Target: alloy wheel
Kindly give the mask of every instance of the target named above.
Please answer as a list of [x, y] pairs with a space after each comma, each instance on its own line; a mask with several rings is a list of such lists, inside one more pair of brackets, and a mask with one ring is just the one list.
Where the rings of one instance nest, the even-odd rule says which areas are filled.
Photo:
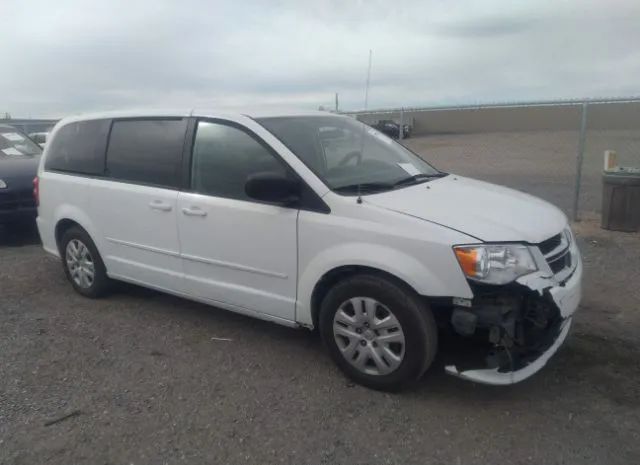
[[95, 265], [90, 252], [86, 245], [81, 241], [77, 239], [73, 239], [67, 243], [65, 256], [67, 267], [72, 278], [76, 285], [84, 289], [90, 288], [94, 281], [95, 271]]

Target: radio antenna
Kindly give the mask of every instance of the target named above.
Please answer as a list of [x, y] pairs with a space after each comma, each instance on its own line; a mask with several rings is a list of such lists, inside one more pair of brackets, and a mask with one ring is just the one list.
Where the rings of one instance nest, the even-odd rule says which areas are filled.
[[[370, 83], [370, 79], [372, 63], [372, 49], [369, 50], [368, 66], [365, 90], [364, 107], [365, 113], [368, 108], [368, 100]], [[361, 121], [362, 127], [361, 139], [360, 156], [361, 161], [363, 157], [364, 146], [365, 132], [365, 123]], [[362, 203], [361, 192], [361, 185], [359, 182], [358, 187], [357, 203], [360, 204]]]

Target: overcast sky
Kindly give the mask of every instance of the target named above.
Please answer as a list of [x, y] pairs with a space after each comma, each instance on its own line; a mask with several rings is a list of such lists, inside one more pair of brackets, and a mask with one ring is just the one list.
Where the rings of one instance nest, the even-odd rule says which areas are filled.
[[369, 48], [374, 50], [369, 108], [563, 98], [640, 95], [640, 0], [566, 1], [429, 1], [395, 0], [377, 1], [319, 0], [315, 1], [117, 0], [2, 0], [0, 39], [0, 113], [9, 112], [14, 116], [63, 116], [77, 112], [149, 106], [197, 107], [286, 106], [315, 109], [320, 105], [332, 106], [335, 91], [340, 94], [341, 109], [361, 109], [363, 105]]

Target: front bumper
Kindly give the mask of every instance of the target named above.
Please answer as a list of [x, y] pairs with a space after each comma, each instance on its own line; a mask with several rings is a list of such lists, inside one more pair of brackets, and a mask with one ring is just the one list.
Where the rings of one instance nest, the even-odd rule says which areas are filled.
[[461, 378], [488, 385], [505, 385], [517, 383], [528, 378], [539, 371], [557, 351], [566, 339], [572, 323], [572, 317], [577, 309], [581, 298], [582, 288], [581, 284], [583, 269], [581, 260], [576, 248], [574, 255], [576, 265], [570, 276], [563, 282], [558, 283], [554, 279], [534, 274], [519, 279], [518, 284], [527, 288], [534, 295], [538, 295], [540, 300], [544, 300], [548, 305], [555, 306], [558, 316], [557, 325], [553, 327], [555, 338], [550, 339], [550, 344], [534, 358], [530, 359], [514, 370], [510, 370], [500, 366], [496, 367], [461, 370], [455, 365], [448, 365], [444, 368], [447, 373]]

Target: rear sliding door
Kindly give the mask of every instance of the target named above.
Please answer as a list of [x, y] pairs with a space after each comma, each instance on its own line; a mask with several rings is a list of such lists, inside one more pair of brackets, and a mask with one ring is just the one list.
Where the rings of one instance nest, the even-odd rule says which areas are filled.
[[187, 118], [138, 118], [113, 120], [106, 155], [104, 178], [95, 180], [90, 191], [90, 204], [92, 213], [103, 236], [103, 257], [110, 275], [152, 287], [181, 292], [183, 288], [179, 241], [176, 220], [176, 205], [181, 176], [182, 152], [187, 123]]

